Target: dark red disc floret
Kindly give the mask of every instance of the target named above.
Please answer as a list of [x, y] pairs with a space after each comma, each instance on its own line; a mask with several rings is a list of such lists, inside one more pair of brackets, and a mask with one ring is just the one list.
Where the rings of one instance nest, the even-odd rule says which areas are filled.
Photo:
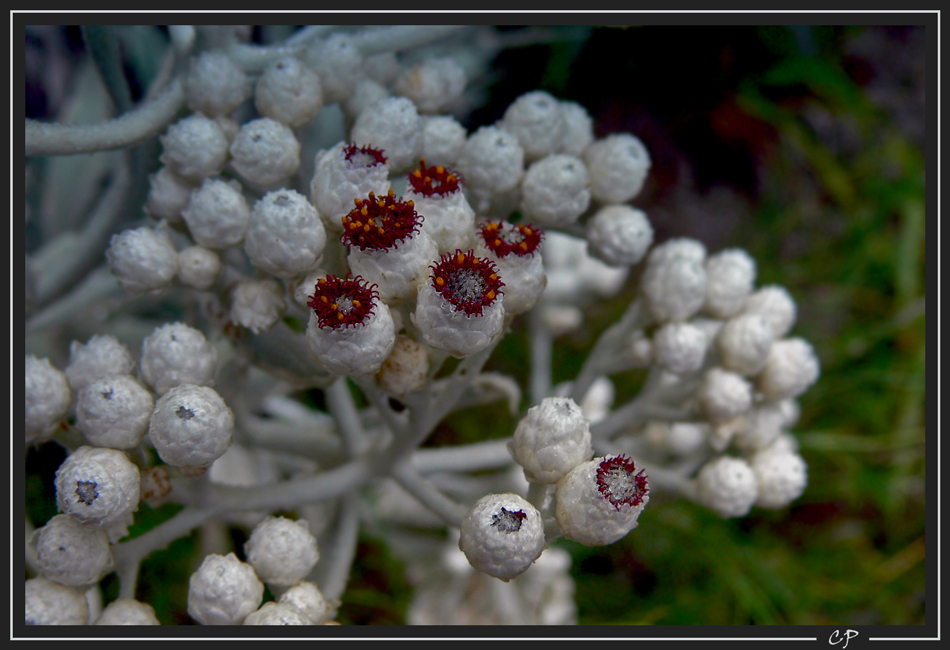
[[441, 165], [426, 167], [424, 159], [420, 158], [420, 166], [408, 175], [411, 188], [416, 193], [428, 197], [436, 195], [441, 197], [459, 191], [460, 185], [464, 180], [459, 173], [448, 169]]
[[318, 318], [318, 323], [321, 328], [337, 329], [366, 323], [374, 311], [378, 297], [375, 284], [371, 285], [360, 276], [342, 278], [332, 275], [318, 280], [308, 304]]
[[622, 454], [602, 461], [597, 469], [596, 475], [597, 487], [601, 494], [618, 510], [625, 506], [638, 506], [649, 492], [648, 478], [644, 474], [644, 470], [637, 471], [633, 460]]
[[438, 263], [431, 266], [432, 272], [430, 279], [437, 292], [450, 302], [456, 311], [463, 311], [470, 316], [481, 316], [483, 309], [501, 298], [503, 283], [500, 278], [495, 264], [489, 259], [476, 257], [472, 249], [465, 253], [458, 249], [453, 253], [443, 254]]
[[386, 163], [387, 159], [382, 150], [366, 145], [359, 147], [356, 144], [352, 143], [344, 147], [343, 151], [345, 160], [354, 168], [367, 168]]
[[532, 255], [539, 250], [544, 234], [542, 230], [532, 224], [512, 224], [504, 222], [488, 222], [480, 224], [479, 233], [485, 245], [496, 257], [501, 258], [511, 255], [524, 256]]
[[382, 251], [391, 249], [398, 243], [413, 236], [418, 230], [423, 217], [417, 213], [411, 200], [403, 201], [395, 196], [394, 192], [390, 189], [387, 195], [379, 197], [371, 191], [366, 199], [354, 199], [355, 208], [347, 215], [342, 218], [343, 232], [341, 239], [347, 247], [356, 246], [365, 251], [369, 250]]

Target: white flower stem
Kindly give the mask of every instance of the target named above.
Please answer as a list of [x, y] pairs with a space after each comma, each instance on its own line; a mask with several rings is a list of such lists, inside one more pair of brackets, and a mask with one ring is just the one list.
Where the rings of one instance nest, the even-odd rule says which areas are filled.
[[396, 52], [425, 45], [449, 37], [469, 27], [464, 25], [395, 25], [389, 26], [363, 29], [353, 36], [353, 42], [364, 56], [371, 56], [391, 52]]
[[507, 439], [502, 439], [457, 446], [417, 450], [412, 457], [413, 467], [422, 474], [427, 474], [437, 472], [465, 472], [500, 468], [509, 465], [513, 462], [507, 447]]
[[322, 560], [327, 568], [322, 584], [318, 585], [325, 597], [330, 600], [339, 600], [344, 592], [356, 554], [359, 530], [358, 499], [356, 493], [347, 495], [340, 504], [339, 521], [336, 530], [335, 540], [328, 557]]
[[442, 493], [432, 482], [422, 476], [407, 462], [403, 462], [393, 468], [392, 476], [403, 488], [423, 505], [440, 517], [450, 526], [459, 528], [467, 510], [462, 506]]
[[626, 335], [645, 325], [647, 318], [642, 307], [642, 301], [638, 297], [630, 306], [619, 321], [605, 330], [599, 338], [585, 361], [579, 374], [573, 383], [571, 397], [575, 402], [580, 403], [593, 383], [605, 368], [615, 369], [617, 365], [617, 358], [625, 354], [624, 347]]
[[345, 377], [341, 377], [335, 381], [326, 389], [327, 407], [337, 422], [347, 451], [351, 457], [361, 454], [367, 448], [367, 439], [362, 427], [353, 397]]
[[531, 404], [538, 404], [545, 398], [551, 395], [552, 389], [552, 362], [553, 338], [548, 328], [544, 324], [540, 309], [536, 309], [529, 312], [528, 317], [531, 357], [530, 390]]

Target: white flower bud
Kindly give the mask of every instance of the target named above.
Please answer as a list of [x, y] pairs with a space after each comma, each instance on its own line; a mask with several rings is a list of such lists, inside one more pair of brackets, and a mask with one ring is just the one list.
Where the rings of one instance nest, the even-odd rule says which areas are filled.
[[631, 266], [641, 262], [653, 241], [653, 229], [645, 213], [626, 205], [611, 205], [601, 208], [587, 223], [587, 240], [589, 253], [612, 266]]
[[391, 353], [382, 365], [377, 376], [378, 383], [383, 390], [398, 397], [404, 396], [421, 388], [425, 385], [429, 369], [429, 360], [425, 347], [408, 336], [399, 335]]
[[315, 583], [303, 581], [287, 589], [278, 599], [279, 603], [293, 606], [307, 617], [311, 624], [318, 625], [322, 624], [331, 618], [334, 613], [335, 606], [325, 598]]
[[356, 85], [352, 93], [345, 101], [343, 106], [347, 116], [355, 122], [362, 113], [375, 104], [393, 95], [387, 87], [369, 78], [366, 78], [359, 81]]
[[312, 310], [305, 337], [313, 353], [329, 371], [339, 375], [356, 376], [375, 374], [392, 351], [396, 337], [395, 325], [389, 307], [380, 300], [376, 291], [359, 276], [352, 279], [340, 279], [333, 275], [318, 281], [309, 305]]
[[294, 128], [302, 127], [313, 121], [323, 105], [323, 95], [319, 76], [308, 68], [296, 57], [286, 57], [271, 64], [263, 73], [257, 83], [255, 90], [255, 103], [258, 113]]
[[752, 385], [740, 375], [720, 368], [713, 368], [706, 372], [697, 393], [702, 409], [713, 422], [725, 422], [745, 413], [752, 407]]
[[47, 358], [41, 360], [31, 355], [26, 357], [25, 366], [25, 412], [26, 440], [27, 444], [46, 441], [51, 438], [62, 419], [66, 415], [71, 399], [71, 393], [66, 374], [53, 366]]
[[83, 446], [71, 454], [56, 471], [55, 481], [57, 504], [60, 511], [74, 516], [84, 523], [105, 528], [124, 522], [137, 509], [140, 498], [140, 471], [128, 458], [124, 452], [112, 449]]
[[192, 183], [178, 176], [167, 167], [163, 166], [158, 172], [149, 176], [150, 187], [144, 208], [145, 212], [156, 219], [163, 219], [170, 223], [176, 223], [182, 220], [181, 212], [187, 205], [194, 187]]
[[520, 496], [510, 493], [490, 494], [478, 500], [462, 521], [459, 547], [474, 568], [506, 582], [527, 570], [535, 560], [539, 558], [545, 546], [545, 538], [541, 516], [536, 508]]
[[797, 311], [796, 304], [786, 289], [780, 286], [770, 285], [761, 288], [751, 295], [745, 303], [744, 313], [753, 313], [762, 315], [772, 328], [776, 339], [786, 336], [795, 323]]
[[706, 442], [710, 434], [709, 424], [703, 423], [690, 423], [686, 422], [670, 423], [662, 423], [656, 422], [649, 425], [647, 431], [647, 437], [650, 442], [662, 450], [677, 457], [687, 456], [699, 450]]
[[589, 145], [583, 155], [591, 180], [591, 194], [596, 201], [606, 204], [620, 204], [628, 202], [640, 193], [651, 165], [650, 155], [640, 140], [631, 134], [622, 133], [608, 136]]
[[477, 243], [475, 251], [477, 256], [488, 258], [497, 265], [498, 273], [505, 285], [503, 301], [506, 312], [512, 314], [524, 313], [531, 309], [540, 299], [547, 283], [540, 246], [546, 234], [539, 228], [522, 224], [513, 224], [502, 222], [485, 222], [480, 225], [476, 239]]
[[563, 536], [588, 546], [610, 545], [623, 537], [638, 526], [638, 518], [649, 501], [649, 490], [648, 480], [642, 469], [638, 471], [632, 460], [622, 455], [597, 458], [579, 465], [558, 482], [556, 497], [558, 502], [554, 511]]
[[65, 586], [41, 576], [25, 581], [25, 621], [27, 625], [87, 625], [89, 617], [89, 606], [84, 592], [74, 586]]
[[250, 565], [242, 562], [232, 552], [225, 556], [211, 554], [206, 556], [198, 570], [190, 577], [188, 596], [188, 614], [200, 623], [206, 625], [241, 625], [250, 613], [258, 609], [263, 599], [264, 586], [258, 578]]
[[703, 465], [696, 478], [696, 493], [698, 501], [724, 518], [746, 516], [758, 497], [758, 489], [755, 474], [747, 462], [741, 459], [727, 456], [721, 456]]
[[600, 376], [591, 384], [579, 405], [585, 417], [593, 424], [603, 421], [609, 414], [614, 401], [616, 392], [613, 384], [607, 376]]
[[423, 121], [412, 101], [404, 97], [391, 97], [382, 100], [364, 110], [357, 119], [351, 131], [352, 140], [359, 145], [366, 145], [382, 149], [393, 171], [409, 170], [418, 160], [422, 149], [422, 135]]
[[560, 102], [546, 91], [532, 91], [518, 97], [506, 110], [498, 125], [516, 136], [524, 150], [526, 159], [529, 162], [540, 159], [561, 150], [566, 127]]
[[586, 109], [578, 103], [562, 101], [559, 106], [565, 126], [562, 142], [561, 152], [571, 155], [581, 157], [583, 153], [594, 140], [593, 120]]
[[167, 287], [173, 281], [178, 269], [177, 253], [173, 241], [167, 233], [148, 227], [143, 227], [138, 229], [126, 230], [111, 237], [109, 247], [106, 252], [106, 258], [110, 267], [123, 289], [134, 294], [141, 294]]
[[225, 53], [210, 51], [191, 59], [188, 72], [185, 76], [183, 82], [187, 104], [192, 111], [200, 112], [209, 116], [226, 115], [232, 112], [252, 95], [251, 85], [246, 75]]
[[170, 389], [157, 401], [149, 426], [149, 438], [160, 456], [167, 464], [178, 467], [195, 468], [207, 467], [224, 453], [231, 444], [235, 422], [233, 413], [216, 391], [206, 386], [183, 384]]
[[525, 154], [522, 146], [515, 135], [501, 128], [492, 125], [480, 128], [468, 137], [459, 155], [457, 165], [465, 180], [467, 188], [476, 194], [501, 194], [518, 186], [524, 173]]
[[802, 457], [796, 453], [769, 448], [753, 455], [749, 461], [758, 485], [758, 498], [755, 505], [765, 508], [776, 509], [785, 507], [802, 494], [807, 484], [807, 466]]
[[233, 323], [249, 329], [256, 334], [269, 330], [280, 320], [287, 308], [284, 290], [280, 283], [272, 279], [265, 279], [259, 280], [247, 279], [238, 282], [230, 292], [231, 305], [230, 312], [230, 318]]
[[188, 181], [199, 183], [202, 179], [219, 175], [228, 161], [229, 141], [221, 127], [213, 120], [201, 114], [193, 114], [170, 126], [160, 140], [164, 150], [159, 159], [174, 173]]
[[199, 189], [195, 190], [181, 214], [195, 242], [208, 248], [221, 249], [237, 245], [243, 240], [250, 218], [250, 208], [242, 193], [240, 184], [236, 181], [226, 182], [222, 180], [206, 179]]
[[653, 340], [653, 357], [656, 363], [662, 368], [676, 374], [684, 374], [696, 371], [701, 368], [705, 357], [708, 345], [707, 337], [702, 329], [690, 323], [682, 322], [675, 322], [664, 325], [655, 332]]
[[817, 379], [820, 373], [819, 363], [811, 344], [800, 338], [777, 340], [772, 346], [763, 369], [757, 378], [757, 387], [768, 400], [775, 401], [796, 397], [806, 391]]
[[424, 116], [423, 129], [423, 142], [421, 156], [431, 164], [450, 166], [456, 165], [466, 140], [467, 134], [465, 128], [454, 117], [443, 115]]
[[391, 186], [389, 179], [389, 167], [385, 153], [378, 149], [340, 142], [331, 149], [318, 153], [315, 160], [315, 171], [310, 186], [311, 198], [328, 228], [334, 231], [342, 230], [342, 218], [353, 210], [355, 200], [365, 198], [371, 193], [385, 197]]
[[647, 368], [653, 364], [654, 360], [654, 344], [652, 340], [648, 338], [643, 330], [636, 330], [631, 335], [627, 344], [626, 350], [628, 359], [634, 368]]
[[290, 127], [270, 118], [261, 118], [244, 124], [230, 146], [233, 167], [242, 178], [260, 187], [270, 187], [291, 177], [296, 173], [300, 165], [301, 146]]
[[94, 446], [118, 449], [130, 449], [137, 446], [145, 435], [154, 405], [154, 401], [150, 392], [130, 375], [111, 375], [97, 380], [89, 384], [79, 393], [76, 409], [77, 426], [85, 435], [88, 441]]
[[587, 169], [582, 161], [578, 158], [564, 154], [551, 154], [540, 159], [530, 165], [523, 178], [521, 186], [522, 191], [521, 210], [527, 219], [534, 220], [545, 226], [556, 227], [566, 227], [576, 222], [590, 204], [590, 180]]
[[680, 321], [688, 319], [701, 309], [706, 296], [706, 274], [702, 259], [697, 259], [699, 250], [684, 240], [674, 240], [655, 248], [648, 256], [646, 267], [641, 278], [641, 291], [644, 297], [648, 311], [657, 322]]
[[105, 531], [100, 528], [82, 525], [78, 519], [66, 514], [53, 516], [46, 525], [34, 532], [30, 542], [36, 551], [38, 568], [44, 576], [61, 584], [75, 586], [90, 584], [98, 581], [105, 571], [112, 566], [112, 555]]
[[267, 602], [258, 610], [251, 613], [245, 618], [244, 625], [279, 625], [283, 626], [292, 625], [310, 625], [312, 624], [307, 617], [294, 606], [286, 603]]
[[379, 54], [370, 56], [363, 60], [362, 71], [367, 77], [385, 86], [392, 85], [401, 72], [402, 67], [394, 51]]
[[70, 387], [75, 391], [80, 391], [88, 384], [98, 379], [113, 375], [124, 375], [131, 374], [135, 365], [133, 358], [128, 348], [111, 335], [93, 335], [85, 345], [75, 340], [70, 345], [70, 361], [65, 371]]
[[714, 318], [726, 319], [738, 314], [743, 308], [753, 289], [756, 276], [756, 262], [742, 249], [728, 249], [711, 256], [706, 260], [706, 272], [707, 280], [704, 310]]
[[324, 103], [344, 102], [351, 94], [355, 86], [362, 78], [361, 66], [364, 60], [350, 35], [339, 33], [335, 33], [309, 47], [303, 54], [304, 63], [319, 75], [324, 96]]
[[590, 256], [587, 251], [586, 240], [554, 231], [546, 233], [543, 254], [544, 265], [547, 275], [547, 286], [543, 296], [546, 302], [573, 304], [588, 302], [594, 296], [612, 296], [623, 286], [628, 274], [628, 268], [613, 268]]
[[508, 444], [509, 451], [516, 462], [523, 467], [526, 481], [553, 485], [576, 466], [591, 459], [593, 455], [589, 425], [589, 420], [585, 418], [579, 406], [570, 398], [552, 397], [529, 409], [525, 417], [520, 420], [512, 439]]
[[786, 425], [786, 414], [780, 403], [767, 403], [756, 406], [745, 415], [745, 425], [734, 433], [733, 441], [738, 449], [745, 451], [754, 451], [766, 448], [779, 437]]
[[465, 89], [467, 79], [464, 69], [451, 57], [428, 59], [410, 68], [404, 69], [395, 81], [393, 88], [395, 94], [409, 98], [417, 107], [420, 112], [429, 114], [445, 112], [460, 98]]
[[152, 606], [130, 598], [119, 598], [106, 606], [95, 622], [95, 625], [160, 625]]
[[326, 232], [316, 208], [302, 195], [291, 189], [281, 189], [267, 194], [254, 205], [245, 237], [244, 246], [253, 265], [266, 272], [284, 278], [312, 271], [319, 266], [326, 243]]
[[222, 268], [220, 257], [214, 252], [202, 246], [191, 246], [181, 251], [178, 256], [179, 267], [178, 272], [179, 280], [185, 285], [198, 290], [208, 290], [214, 283]]
[[214, 385], [214, 376], [217, 365], [217, 350], [205, 337], [202, 332], [182, 323], [168, 323], [156, 329], [143, 342], [140, 366], [142, 378], [158, 395], [162, 395], [172, 387], [181, 384]]
[[755, 314], [744, 314], [731, 319], [722, 326], [717, 337], [717, 345], [722, 358], [722, 365], [726, 368], [747, 376], [755, 375], [763, 368], [774, 340], [774, 334], [768, 323], [762, 316]]
[[306, 577], [317, 563], [319, 556], [316, 538], [311, 534], [306, 520], [295, 521], [282, 517], [268, 517], [259, 523], [253, 530], [244, 547], [247, 560], [254, 568], [260, 579], [271, 585], [288, 586], [298, 583]]

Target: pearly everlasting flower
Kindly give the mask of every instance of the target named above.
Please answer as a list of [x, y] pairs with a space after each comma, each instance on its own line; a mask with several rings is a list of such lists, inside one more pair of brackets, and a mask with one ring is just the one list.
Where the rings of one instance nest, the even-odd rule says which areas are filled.
[[249, 614], [244, 621], [243, 625], [279, 625], [283, 626], [292, 625], [312, 625], [308, 618], [294, 606], [286, 603], [266, 602], [260, 609]]
[[580, 157], [587, 148], [594, 140], [593, 120], [587, 110], [576, 102], [561, 101], [560, 106], [560, 111], [565, 126], [562, 141], [561, 152], [574, 156]]
[[180, 177], [170, 170], [167, 166], [162, 166], [157, 173], [150, 175], [149, 180], [150, 188], [146, 200], [144, 211], [154, 218], [159, 220], [163, 219], [169, 223], [176, 223], [182, 220], [181, 212], [186, 206], [194, 188], [192, 182]]
[[203, 291], [212, 287], [222, 268], [220, 257], [213, 251], [201, 246], [191, 246], [181, 251], [178, 256], [178, 279], [185, 285]]
[[496, 264], [500, 276], [505, 285], [503, 300], [506, 312], [514, 315], [526, 312], [538, 302], [547, 284], [541, 252], [541, 245], [545, 235], [543, 230], [531, 224], [512, 224], [504, 222], [483, 222], [478, 229], [476, 254], [482, 257], [486, 257]]
[[364, 78], [357, 83], [353, 91], [345, 101], [343, 105], [346, 114], [351, 120], [355, 121], [362, 113], [375, 104], [393, 95], [387, 87], [369, 78]]
[[765, 366], [774, 338], [774, 332], [763, 316], [755, 314], [744, 314], [728, 320], [721, 328], [717, 337], [717, 344], [721, 357], [722, 366], [743, 375], [750, 376], [756, 374]]
[[587, 223], [587, 243], [590, 254], [612, 266], [631, 266], [640, 262], [645, 256], [653, 240], [653, 230], [645, 213], [626, 205], [610, 205], [599, 209]]
[[467, 133], [464, 126], [451, 116], [440, 115], [424, 116], [423, 129], [423, 141], [421, 157], [436, 165], [455, 166], [466, 140]]
[[377, 380], [381, 388], [385, 391], [396, 396], [402, 396], [420, 389], [424, 386], [428, 375], [430, 365], [426, 347], [407, 336], [399, 335], [391, 353], [383, 363], [377, 375]]
[[254, 568], [257, 574], [265, 583], [281, 586], [290, 586], [303, 580], [315, 566], [319, 558], [316, 538], [310, 533], [307, 521], [303, 520], [295, 521], [282, 517], [268, 517], [259, 523], [253, 530], [244, 548], [247, 560]]
[[425, 278], [428, 266], [438, 255], [436, 244], [420, 227], [422, 218], [416, 211], [413, 200], [404, 201], [396, 197], [391, 189], [386, 196], [378, 197], [372, 193], [365, 199], [354, 201], [355, 207], [342, 221], [344, 231], [341, 239], [348, 249], [347, 261], [351, 271], [377, 286], [381, 300], [388, 303], [412, 298]]
[[630, 335], [625, 349], [627, 360], [631, 363], [634, 368], [647, 368], [653, 364], [654, 360], [654, 344], [652, 339], [648, 338], [643, 330], [636, 330]]
[[168, 323], [158, 328], [143, 341], [140, 368], [142, 377], [147, 385], [160, 396], [172, 387], [181, 384], [214, 385], [214, 376], [217, 365], [217, 350], [205, 337], [201, 331], [181, 323]]
[[70, 386], [74, 391], [80, 391], [88, 384], [100, 378], [115, 375], [123, 375], [132, 374], [135, 364], [131, 354], [126, 346], [113, 336], [109, 335], [94, 335], [84, 344], [74, 340], [70, 345], [70, 362], [64, 371]]
[[596, 546], [612, 544], [638, 526], [638, 518], [649, 501], [649, 486], [647, 477], [642, 469], [638, 471], [633, 461], [624, 455], [597, 458], [579, 465], [558, 481], [557, 492], [556, 519], [564, 536], [587, 546]]
[[402, 70], [402, 66], [394, 52], [385, 52], [378, 54], [369, 56], [363, 59], [361, 71], [366, 77], [373, 80], [382, 85], [392, 85]]
[[312, 351], [328, 370], [338, 375], [361, 376], [377, 373], [394, 346], [396, 336], [394, 323], [388, 306], [380, 300], [374, 286], [370, 285], [361, 277], [342, 279], [332, 275], [317, 281], [309, 306], [312, 310], [306, 333], [306, 337]]
[[171, 172], [190, 182], [199, 182], [206, 178], [215, 176], [221, 173], [227, 163], [229, 156], [229, 141], [221, 127], [214, 120], [199, 113], [195, 113], [170, 126], [160, 140], [164, 150], [159, 159]]
[[230, 114], [252, 95], [252, 88], [247, 76], [230, 57], [222, 52], [207, 51], [190, 60], [188, 70], [183, 79], [183, 85], [188, 106], [191, 110], [210, 116], [225, 115]]
[[641, 191], [651, 165], [650, 157], [645, 147], [640, 140], [631, 134], [622, 133], [608, 136], [589, 145], [583, 155], [591, 180], [591, 193], [595, 201], [606, 204], [621, 204], [631, 200]]
[[381, 148], [386, 154], [389, 164], [394, 171], [408, 170], [417, 161], [421, 153], [423, 121], [412, 101], [404, 97], [391, 97], [382, 100], [363, 111], [356, 120], [351, 132], [352, 139], [357, 144]]
[[508, 448], [515, 461], [524, 468], [525, 478], [530, 482], [549, 484], [557, 483], [564, 475], [593, 456], [589, 424], [578, 405], [569, 398], [552, 397], [529, 409], [516, 428], [513, 438], [508, 444]]
[[301, 146], [290, 127], [278, 121], [265, 117], [244, 124], [230, 146], [229, 150], [232, 157], [232, 165], [236, 172], [245, 180], [260, 187], [269, 187], [286, 180], [296, 173], [300, 165]]
[[170, 285], [178, 270], [177, 252], [170, 235], [162, 230], [146, 227], [136, 229], [126, 230], [111, 237], [109, 247], [106, 252], [106, 258], [110, 268], [124, 290], [134, 294], [141, 294], [161, 289]]
[[661, 327], [655, 332], [653, 340], [653, 358], [658, 366], [670, 372], [677, 374], [684, 374], [696, 371], [701, 368], [705, 357], [708, 345], [707, 337], [702, 329], [688, 322], [671, 322]]
[[505, 310], [501, 299], [503, 282], [493, 261], [475, 256], [474, 251], [456, 253], [443, 255], [433, 267], [429, 279], [419, 287], [416, 308], [411, 317], [413, 323], [420, 331], [426, 344], [446, 351], [459, 359], [483, 350], [496, 341], [502, 332]]
[[472, 566], [481, 571], [506, 582], [526, 571], [544, 550], [545, 538], [541, 516], [536, 508], [520, 496], [510, 493], [488, 495], [479, 499], [462, 521], [459, 546]]
[[737, 448], [744, 451], [754, 451], [766, 448], [777, 439], [787, 425], [787, 414], [781, 402], [767, 402], [754, 407], [746, 414], [744, 426], [735, 432], [733, 441]]
[[698, 501], [724, 518], [746, 516], [758, 497], [758, 489], [755, 475], [749, 464], [744, 460], [727, 456], [721, 456], [703, 465], [696, 477], [696, 495]]
[[795, 323], [797, 310], [796, 304], [786, 289], [780, 286], [770, 285], [761, 288], [748, 297], [744, 309], [744, 313], [762, 315], [771, 326], [776, 339], [786, 336]]
[[726, 319], [738, 314], [743, 308], [754, 287], [756, 272], [755, 261], [742, 249], [728, 249], [717, 253], [709, 257], [706, 262], [706, 299], [703, 310], [715, 318]]
[[280, 283], [272, 279], [246, 279], [238, 282], [232, 289], [230, 293], [231, 304], [230, 313], [230, 318], [233, 323], [249, 329], [256, 334], [269, 330], [280, 320], [287, 308], [284, 290]]
[[55, 475], [56, 498], [59, 511], [73, 516], [84, 523], [105, 528], [124, 522], [137, 509], [140, 498], [140, 472], [124, 452], [112, 449], [83, 446], [72, 453], [58, 468]]
[[351, 212], [356, 199], [362, 199], [371, 193], [382, 196], [386, 195], [390, 189], [389, 168], [385, 154], [381, 149], [365, 146], [359, 147], [355, 144], [340, 142], [332, 148], [317, 154], [315, 162], [315, 172], [310, 185], [311, 198], [329, 230], [342, 231], [342, 218]]
[[95, 621], [94, 625], [161, 625], [151, 605], [129, 598], [119, 598], [105, 607], [100, 615]]
[[527, 162], [540, 159], [561, 150], [566, 129], [565, 119], [562, 113], [561, 103], [549, 93], [542, 91], [532, 91], [518, 97], [506, 110], [498, 125], [516, 136], [524, 150]]
[[646, 429], [646, 438], [652, 445], [669, 454], [680, 457], [689, 455], [697, 451], [704, 446], [710, 434], [710, 426], [706, 423], [679, 422], [675, 423], [651, 422]]
[[225, 556], [211, 554], [206, 556], [198, 570], [190, 577], [188, 595], [188, 614], [200, 623], [206, 625], [240, 625], [250, 613], [258, 609], [263, 599], [263, 585], [250, 565], [240, 561], [233, 552]]
[[819, 363], [811, 344], [800, 338], [778, 340], [772, 345], [763, 369], [756, 379], [758, 388], [768, 400], [776, 401], [796, 397], [806, 391], [817, 379], [820, 373]]
[[641, 278], [641, 290], [649, 313], [659, 323], [687, 320], [702, 308], [706, 294], [706, 275], [704, 264], [705, 249], [697, 242], [693, 244], [692, 240], [672, 240], [654, 248], [648, 256], [646, 267]]
[[27, 444], [46, 441], [51, 438], [70, 405], [71, 393], [66, 374], [52, 365], [48, 359], [38, 359], [31, 355], [26, 357], [25, 368], [25, 423]]
[[753, 395], [752, 386], [748, 381], [738, 374], [716, 367], [706, 372], [697, 393], [698, 398], [702, 409], [713, 422], [724, 422], [743, 414], [751, 408]]
[[480, 128], [469, 136], [462, 148], [456, 164], [474, 198], [473, 206], [479, 214], [484, 212], [483, 207], [489, 205], [493, 196], [514, 190], [519, 186], [525, 169], [525, 157], [524, 150], [517, 137], [504, 129], [494, 126], [487, 126]]
[[548, 280], [543, 297], [545, 302], [559, 304], [574, 304], [587, 302], [594, 296], [611, 296], [617, 293], [623, 285], [628, 275], [628, 269], [610, 267], [588, 254], [585, 240], [555, 231], [546, 233], [543, 254], [543, 261]]
[[277, 602], [292, 606], [305, 615], [311, 624], [318, 625], [322, 624], [329, 620], [335, 614], [335, 605], [326, 599], [315, 583], [306, 581], [302, 581], [287, 589], [279, 598]]
[[206, 386], [183, 384], [169, 389], [157, 402], [149, 424], [149, 438], [159, 455], [167, 464], [178, 467], [193, 468], [207, 467], [224, 453], [231, 444], [235, 422], [233, 413], [216, 391]]
[[312, 271], [319, 266], [326, 243], [326, 233], [318, 212], [302, 194], [290, 189], [280, 189], [267, 194], [255, 204], [251, 212], [249, 225], [245, 237], [244, 245], [252, 264], [261, 270], [279, 277], [286, 278]]
[[406, 198], [413, 203], [414, 208], [422, 217], [421, 229], [430, 236], [435, 243], [440, 254], [460, 249], [470, 248], [474, 243], [475, 214], [464, 195], [458, 175], [454, 172], [441, 165], [427, 167], [424, 159], [420, 159], [420, 166], [409, 174], [409, 189], [406, 194]]
[[92, 445], [120, 449], [130, 449], [136, 447], [145, 435], [154, 405], [152, 394], [130, 375], [111, 375], [97, 380], [87, 385], [79, 394], [76, 406], [76, 424]]
[[532, 163], [524, 175], [521, 186], [521, 210], [526, 218], [550, 227], [566, 227], [576, 222], [589, 206], [591, 196], [589, 188], [590, 180], [587, 169], [581, 159], [565, 154], [550, 154]]
[[319, 76], [294, 57], [285, 57], [273, 63], [264, 70], [255, 87], [255, 105], [259, 113], [293, 128], [303, 127], [313, 121], [323, 105], [323, 95]]
[[325, 103], [343, 102], [350, 96], [356, 84], [362, 77], [361, 69], [364, 59], [350, 34], [335, 33], [309, 47], [303, 54], [303, 61], [311, 69], [319, 75]]
[[208, 248], [221, 249], [240, 244], [244, 237], [250, 218], [250, 208], [242, 193], [241, 184], [234, 180], [227, 182], [217, 179], [206, 179], [200, 187], [192, 193], [188, 202], [181, 214], [195, 242]]
[[112, 566], [112, 556], [105, 530], [97, 527], [85, 526], [76, 518], [64, 514], [54, 516], [41, 528], [34, 532], [29, 543], [36, 549], [38, 568], [45, 577], [64, 585], [79, 586], [97, 582], [107, 569]]
[[807, 484], [807, 465], [801, 456], [794, 452], [768, 448], [753, 454], [749, 461], [758, 485], [758, 498], [755, 504], [760, 507], [774, 509], [785, 507], [802, 494]]
[[395, 81], [393, 86], [394, 94], [409, 98], [422, 113], [431, 114], [445, 112], [463, 95], [467, 81], [465, 72], [461, 65], [453, 59], [448, 57], [428, 59], [410, 68], [404, 69]]
[[87, 625], [89, 617], [89, 606], [84, 593], [76, 587], [63, 585], [43, 577], [38, 577], [25, 581], [25, 625]]

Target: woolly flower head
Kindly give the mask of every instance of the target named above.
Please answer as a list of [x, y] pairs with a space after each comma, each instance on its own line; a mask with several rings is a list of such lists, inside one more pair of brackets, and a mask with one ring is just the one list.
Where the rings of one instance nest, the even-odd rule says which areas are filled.
[[319, 559], [317, 541], [311, 533], [306, 520], [296, 521], [281, 517], [267, 517], [255, 527], [245, 545], [245, 550], [248, 561], [254, 568], [258, 576], [268, 584], [289, 586], [298, 583], [308, 575]]
[[508, 444], [508, 448], [513, 457], [524, 469], [526, 479], [530, 482], [550, 484], [556, 483], [568, 472], [581, 463], [589, 460], [593, 455], [589, 425], [579, 406], [569, 398], [552, 397], [531, 408], [518, 424], [512, 440]]
[[140, 498], [140, 473], [138, 467], [131, 462], [124, 452], [112, 449], [84, 446], [73, 452], [58, 468], [55, 475], [56, 499], [60, 511], [72, 515], [84, 523], [105, 528], [124, 522], [137, 509]]
[[463, 519], [459, 546], [473, 567], [506, 582], [526, 571], [544, 550], [545, 538], [541, 516], [537, 509], [520, 496], [511, 493], [486, 495], [480, 499]]
[[225, 556], [214, 554], [206, 556], [200, 567], [190, 578], [188, 594], [188, 614], [200, 623], [206, 625], [240, 625], [250, 613], [258, 609], [262, 601], [264, 587], [251, 566], [238, 560], [233, 552]]

